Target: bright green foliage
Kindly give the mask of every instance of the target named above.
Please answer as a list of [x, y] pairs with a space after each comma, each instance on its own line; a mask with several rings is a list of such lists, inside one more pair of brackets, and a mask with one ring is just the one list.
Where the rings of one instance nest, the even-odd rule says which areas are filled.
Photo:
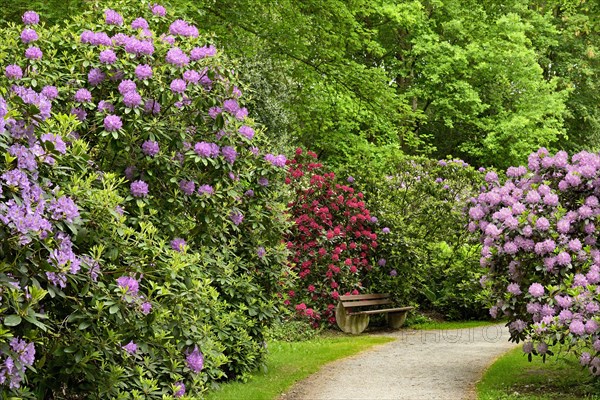
[[[356, 178], [365, 194], [367, 205], [375, 211], [382, 232], [377, 240], [381, 243], [375, 255], [378, 265], [369, 276], [368, 286], [372, 292], [393, 293], [399, 304], [418, 304], [424, 309], [436, 310], [451, 318], [467, 319], [486, 316], [478, 295], [481, 289], [479, 283], [479, 246], [468, 244], [472, 238], [465, 229], [468, 220], [464, 208], [465, 203], [473, 196], [477, 194], [483, 178], [480, 173], [460, 160], [436, 161], [412, 158], [404, 158], [395, 165], [394, 173], [379, 179], [365, 171], [366, 175]], [[387, 227], [390, 233], [383, 234]]]
[[[462, 1], [412, 0], [403, 2], [354, 0], [314, 0], [271, 2], [264, 0], [217, 0], [211, 1], [171, 0], [172, 6], [196, 21], [203, 31], [216, 34], [216, 41], [241, 61], [235, 69], [254, 90], [248, 104], [261, 123], [269, 128], [269, 135], [281, 146], [303, 144], [319, 151], [319, 156], [335, 168], [341, 167], [358, 147], [375, 153], [390, 150], [412, 154], [428, 154], [438, 157], [459, 156], [475, 165], [494, 165], [502, 167], [523, 162], [528, 154], [539, 147], [577, 149], [597, 147], [600, 142], [598, 105], [599, 41], [598, 3], [591, 1]], [[59, 13], [87, 9], [90, 3], [71, 0], [46, 6], [57, 11], [50, 20], [59, 21]], [[6, 8], [2, 17], [14, 21], [19, 17]]]

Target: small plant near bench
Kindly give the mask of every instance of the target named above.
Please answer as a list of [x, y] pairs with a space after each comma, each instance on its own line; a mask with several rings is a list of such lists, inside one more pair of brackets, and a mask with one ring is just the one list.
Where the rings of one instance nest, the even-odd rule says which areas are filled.
[[[404, 324], [408, 312], [414, 308], [410, 306], [406, 307], [381, 309], [375, 309], [372, 307], [391, 304], [392, 302], [389, 294], [365, 294], [361, 295], [348, 295], [340, 296], [340, 300], [337, 305], [335, 315], [337, 324], [344, 333], [360, 334], [369, 325], [370, 315], [383, 313], [387, 314], [388, 326], [393, 329], [398, 329]], [[366, 307], [370, 308], [367, 310], [361, 310]]]

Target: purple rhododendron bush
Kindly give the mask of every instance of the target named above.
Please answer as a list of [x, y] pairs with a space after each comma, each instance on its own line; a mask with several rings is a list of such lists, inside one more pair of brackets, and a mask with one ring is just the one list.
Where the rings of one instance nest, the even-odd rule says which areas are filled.
[[469, 212], [471, 220], [469, 229], [480, 233], [483, 246], [481, 264], [488, 268], [488, 274], [481, 282], [497, 302], [490, 310], [492, 316], [507, 316], [512, 341], [524, 341], [523, 350], [531, 357], [552, 354], [548, 347], [558, 344], [579, 356], [582, 365], [589, 368], [590, 373], [600, 376], [600, 252], [597, 239], [597, 219], [600, 214], [600, 155], [584, 152], [569, 156], [563, 151], [551, 156], [544, 148], [529, 156], [528, 167], [511, 167], [506, 171], [507, 181], [501, 185], [495, 172], [486, 175], [487, 189], [478, 196]]
[[219, 381], [242, 377], [258, 366], [264, 357], [263, 332], [279, 311], [274, 295], [285, 274], [287, 251], [281, 239], [288, 225], [283, 218], [286, 203], [279, 188], [285, 175], [286, 156], [270, 153], [268, 143], [243, 106], [243, 94], [225, 57], [190, 23], [172, 16], [170, 11], [157, 4], [103, 1], [97, 11], [77, 18], [62, 28], [47, 28], [39, 24], [39, 16], [33, 11], [23, 14], [23, 25], [2, 29], [0, 87], [0, 303], [0, 392], [22, 398], [103, 398], [140, 399], [181, 397], [200, 394]]

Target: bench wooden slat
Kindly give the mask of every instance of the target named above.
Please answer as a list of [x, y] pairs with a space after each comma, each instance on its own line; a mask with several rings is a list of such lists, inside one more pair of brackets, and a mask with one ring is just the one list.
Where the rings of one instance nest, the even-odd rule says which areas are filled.
[[383, 305], [392, 303], [392, 301], [388, 299], [380, 299], [378, 300], [371, 300], [349, 301], [343, 301], [342, 304], [344, 307], [349, 308], [359, 307], [366, 306]]
[[387, 313], [407, 311], [408, 311], [414, 308], [415, 307], [402, 307], [400, 308], [387, 309], [377, 310], [360, 311], [354, 312], [348, 312], [348, 315], [370, 314]]
[[387, 298], [391, 296], [388, 294], [363, 294], [361, 295], [344, 295], [340, 296], [340, 300], [342, 301], [355, 300], [367, 300], [374, 299]]

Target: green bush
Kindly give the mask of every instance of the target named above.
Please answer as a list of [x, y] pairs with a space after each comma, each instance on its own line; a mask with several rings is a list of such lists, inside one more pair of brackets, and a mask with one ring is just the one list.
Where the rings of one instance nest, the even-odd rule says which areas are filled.
[[[199, 35], [196, 28], [153, 7], [123, 1], [91, 5], [92, 10], [60, 28], [36, 25], [33, 16], [26, 21], [37, 35], [13, 25], [1, 31], [0, 122], [1, 180], [0, 209], [0, 287], [2, 294], [0, 345], [4, 360], [13, 359], [17, 369], [3, 368], [0, 373], [3, 394], [27, 398], [161, 398], [182, 395], [183, 385], [189, 394], [200, 394], [223, 379], [243, 378], [263, 361], [265, 329], [278, 317], [278, 306], [274, 295], [286, 275], [287, 252], [283, 243], [285, 202], [279, 189], [285, 171], [269, 152], [270, 145], [242, 106], [242, 93], [226, 58]], [[38, 226], [22, 222], [28, 214], [39, 216]], [[104, 7], [115, 7], [121, 14], [108, 11]]]
[[378, 265], [369, 276], [368, 286], [372, 292], [393, 293], [399, 305], [419, 305], [422, 309], [440, 312], [449, 318], [473, 318], [485, 315], [480, 298], [478, 246], [471, 245], [472, 236], [466, 229], [468, 218], [464, 209], [466, 202], [478, 192], [483, 179], [480, 173], [460, 160], [438, 161], [407, 157], [396, 161], [391, 174], [381, 178], [376, 174], [369, 174], [369, 168], [355, 172], [356, 180], [364, 192], [368, 208], [375, 210], [381, 230], [388, 233], [379, 235], [379, 244], [375, 261]]

